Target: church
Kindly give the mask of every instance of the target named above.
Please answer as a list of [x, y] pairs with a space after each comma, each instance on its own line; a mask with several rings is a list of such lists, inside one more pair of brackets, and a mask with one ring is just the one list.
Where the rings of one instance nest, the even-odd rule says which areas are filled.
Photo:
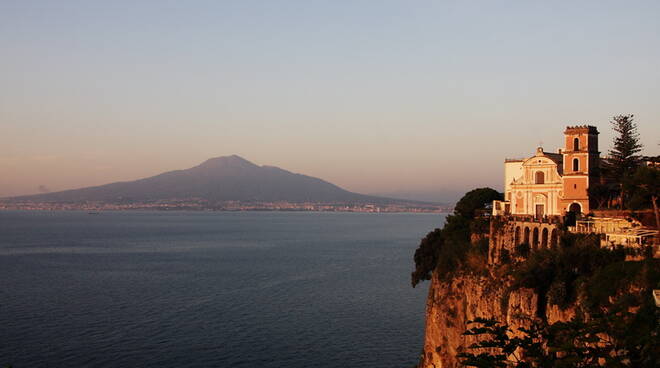
[[531, 157], [524, 159], [506, 159], [504, 163], [504, 201], [498, 201], [494, 203], [493, 214], [527, 215], [542, 218], [546, 216], [561, 216], [567, 212], [582, 213], [590, 213], [590, 207], [588, 189], [591, 183], [597, 183], [600, 179], [599, 167], [600, 161], [600, 153], [598, 149], [598, 132], [596, 126], [568, 126], [564, 131], [565, 141], [564, 148], [559, 149], [557, 153], [545, 152], [542, 147], [537, 148], [536, 153]]

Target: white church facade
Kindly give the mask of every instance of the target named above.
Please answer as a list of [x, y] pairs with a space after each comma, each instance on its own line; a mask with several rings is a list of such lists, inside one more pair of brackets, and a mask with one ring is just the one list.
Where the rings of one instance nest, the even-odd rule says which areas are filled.
[[598, 148], [598, 132], [595, 126], [574, 126], [564, 129], [565, 146], [556, 153], [545, 152], [540, 146], [534, 155], [525, 159], [514, 160], [510, 159], [505, 160], [504, 167], [504, 201], [497, 201], [493, 207], [493, 214], [525, 215], [538, 217], [563, 215], [567, 212], [588, 213], [590, 209], [588, 189], [591, 184], [599, 181], [599, 166], [600, 160]]

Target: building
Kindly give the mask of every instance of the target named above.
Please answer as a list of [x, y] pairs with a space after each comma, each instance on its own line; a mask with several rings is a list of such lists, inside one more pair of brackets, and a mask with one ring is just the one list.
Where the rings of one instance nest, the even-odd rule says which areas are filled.
[[537, 218], [542, 218], [548, 216], [561, 216], [567, 212], [582, 213], [588, 213], [590, 209], [588, 190], [590, 183], [595, 183], [599, 181], [599, 173], [600, 153], [598, 149], [598, 132], [595, 126], [570, 126], [564, 130], [565, 146], [556, 153], [545, 152], [542, 147], [537, 148], [536, 152], [533, 156], [523, 159], [506, 159], [504, 165], [504, 175], [505, 179], [504, 188], [505, 200], [493, 203], [493, 215], [507, 214], [533, 216]]

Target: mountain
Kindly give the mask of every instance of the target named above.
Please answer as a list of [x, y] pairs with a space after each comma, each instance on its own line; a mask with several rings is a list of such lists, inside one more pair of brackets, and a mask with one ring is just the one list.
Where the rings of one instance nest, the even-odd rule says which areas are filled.
[[134, 181], [113, 183], [99, 186], [43, 194], [15, 197], [10, 200], [45, 202], [78, 202], [89, 201], [112, 202], [144, 202], [162, 200], [197, 198], [213, 202], [232, 201], [268, 202], [283, 201], [296, 203], [307, 202], [340, 203], [375, 203], [382, 204], [411, 202], [353, 193], [320, 179], [287, 171], [273, 166], [258, 166], [236, 155], [210, 159], [197, 166], [187, 169], [167, 172], [151, 177]]

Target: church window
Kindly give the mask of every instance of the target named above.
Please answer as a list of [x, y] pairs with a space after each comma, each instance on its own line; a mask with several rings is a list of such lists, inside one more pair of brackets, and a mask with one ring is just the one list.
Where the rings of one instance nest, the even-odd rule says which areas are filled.
[[574, 138], [574, 143], [573, 141], [574, 148], [573, 146], [574, 150], [575, 151], [579, 151], [579, 138], [575, 137], [577, 138]]
[[573, 160], [573, 171], [579, 171], [579, 159], [575, 158]]
[[569, 207], [569, 212], [573, 212], [577, 214], [581, 213], [581, 205], [578, 203], [572, 203]]
[[535, 175], [535, 183], [538, 184], [544, 184], [544, 173], [541, 171], [537, 171]]

